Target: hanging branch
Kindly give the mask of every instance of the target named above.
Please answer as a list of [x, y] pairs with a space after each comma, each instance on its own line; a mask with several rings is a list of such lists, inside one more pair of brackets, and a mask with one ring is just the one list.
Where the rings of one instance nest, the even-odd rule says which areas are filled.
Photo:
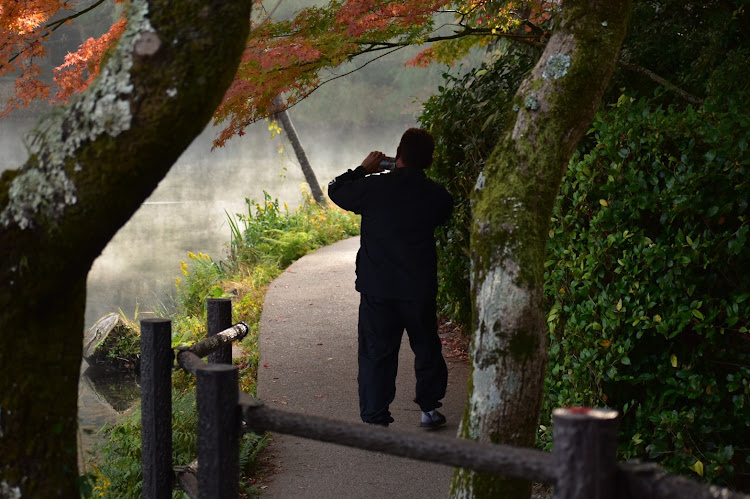
[[664, 78], [645, 68], [632, 64], [619, 60], [618, 65], [624, 69], [638, 73], [645, 76], [668, 89], [673, 91], [688, 102], [698, 105], [703, 105], [704, 100], [685, 91], [670, 82]]

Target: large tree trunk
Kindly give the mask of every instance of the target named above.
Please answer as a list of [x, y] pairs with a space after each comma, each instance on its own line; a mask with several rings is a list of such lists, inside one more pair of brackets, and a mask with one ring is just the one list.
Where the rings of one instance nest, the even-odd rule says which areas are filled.
[[190, 0], [175, 3], [163, 0], [132, 0], [127, 29], [94, 85], [38, 126], [30, 143], [30, 159], [21, 169], [4, 171], [0, 180], [0, 402], [0, 497], [77, 497], [77, 388], [82, 349], [86, 276], [95, 258], [158, 184], [181, 153], [205, 127], [233, 77], [247, 37], [250, 12], [250, 1]]
[[[546, 334], [542, 296], [544, 254], [550, 216], [563, 174], [571, 156], [594, 115], [614, 68], [627, 25], [631, 0], [564, 0], [559, 21], [539, 62], [522, 84], [514, 98], [514, 112], [477, 182], [473, 195], [473, 225], [471, 230], [472, 292], [474, 299], [472, 354], [473, 359], [467, 404], [459, 436], [484, 442], [530, 447], [534, 445], [543, 390], [547, 355]], [[529, 497], [531, 484], [457, 469], [453, 480], [451, 497]]]
[[280, 121], [285, 132], [292, 146], [299, 163], [304, 176], [311, 190], [314, 199], [320, 206], [325, 206], [326, 201], [315, 174], [311, 166], [297, 134], [287, 110], [283, 108], [284, 105], [281, 97], [277, 96], [273, 101], [275, 109], [280, 110], [276, 112], [275, 117]]

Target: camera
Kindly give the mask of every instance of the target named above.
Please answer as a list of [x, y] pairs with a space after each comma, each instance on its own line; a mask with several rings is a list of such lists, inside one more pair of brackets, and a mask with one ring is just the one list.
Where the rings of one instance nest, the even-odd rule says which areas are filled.
[[387, 157], [379, 163], [379, 168], [386, 170], [391, 170], [395, 168], [395, 158]]

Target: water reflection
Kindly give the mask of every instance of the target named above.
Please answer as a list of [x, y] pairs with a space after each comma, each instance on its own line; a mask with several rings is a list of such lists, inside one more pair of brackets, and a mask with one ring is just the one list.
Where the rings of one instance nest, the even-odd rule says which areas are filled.
[[103, 439], [99, 431], [106, 423], [113, 423], [122, 415], [126, 413], [138, 403], [140, 395], [140, 386], [137, 378], [134, 374], [95, 367], [90, 367], [84, 360], [81, 366], [81, 373], [79, 382], [78, 411], [79, 437], [79, 469], [82, 471], [87, 468], [89, 461], [93, 459], [96, 446], [102, 443]]

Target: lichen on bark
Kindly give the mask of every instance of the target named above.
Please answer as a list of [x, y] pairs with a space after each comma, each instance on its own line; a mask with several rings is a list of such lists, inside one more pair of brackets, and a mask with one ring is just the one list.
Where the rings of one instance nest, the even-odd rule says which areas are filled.
[[33, 228], [40, 213], [53, 223], [63, 215], [66, 207], [74, 204], [78, 201], [74, 179], [75, 173], [82, 171], [81, 164], [75, 161], [70, 169], [71, 160], [82, 145], [94, 141], [103, 134], [115, 137], [130, 128], [132, 118], [128, 96], [134, 89], [129, 75], [133, 64], [133, 48], [145, 33], [154, 33], [147, 17], [149, 4], [143, 0], [130, 2], [127, 28], [119, 42], [119, 50], [109, 59], [96, 84], [72, 99], [71, 104], [59, 112], [54, 112], [34, 129], [27, 140], [31, 159], [29, 166], [21, 171], [10, 183], [8, 190], [7, 204], [0, 214], [0, 223], [7, 227], [13, 222], [22, 230]]
[[[592, 117], [610, 78], [627, 25], [631, 0], [597, 1], [571, 0], [562, 3], [561, 18], [539, 62], [518, 89], [506, 127], [488, 161], [473, 193], [472, 201], [474, 221], [471, 232], [471, 284], [474, 297], [473, 314], [472, 368], [467, 406], [459, 434], [482, 442], [531, 447], [534, 443], [542, 396], [546, 361], [546, 335], [542, 296], [544, 253], [549, 221], [564, 169]], [[458, 469], [454, 475], [451, 497], [529, 497], [530, 483]]]
[[[0, 175], [0, 280], [13, 285], [0, 287], [0, 379], [6, 389], [0, 390], [0, 447], [3, 451], [0, 463], [0, 483], [28, 497], [77, 497], [76, 410], [86, 292], [86, 276], [96, 256], [150, 194], [182, 152], [205, 127], [235, 73], [247, 37], [250, 1], [187, 0], [177, 3], [168, 0], [132, 1], [129, 28], [92, 87], [66, 107], [54, 109], [52, 117], [40, 126], [31, 142], [30, 158], [21, 169]], [[32, 180], [43, 178], [38, 187], [34, 195], [27, 192]], [[16, 218], [28, 218], [22, 227]]]

